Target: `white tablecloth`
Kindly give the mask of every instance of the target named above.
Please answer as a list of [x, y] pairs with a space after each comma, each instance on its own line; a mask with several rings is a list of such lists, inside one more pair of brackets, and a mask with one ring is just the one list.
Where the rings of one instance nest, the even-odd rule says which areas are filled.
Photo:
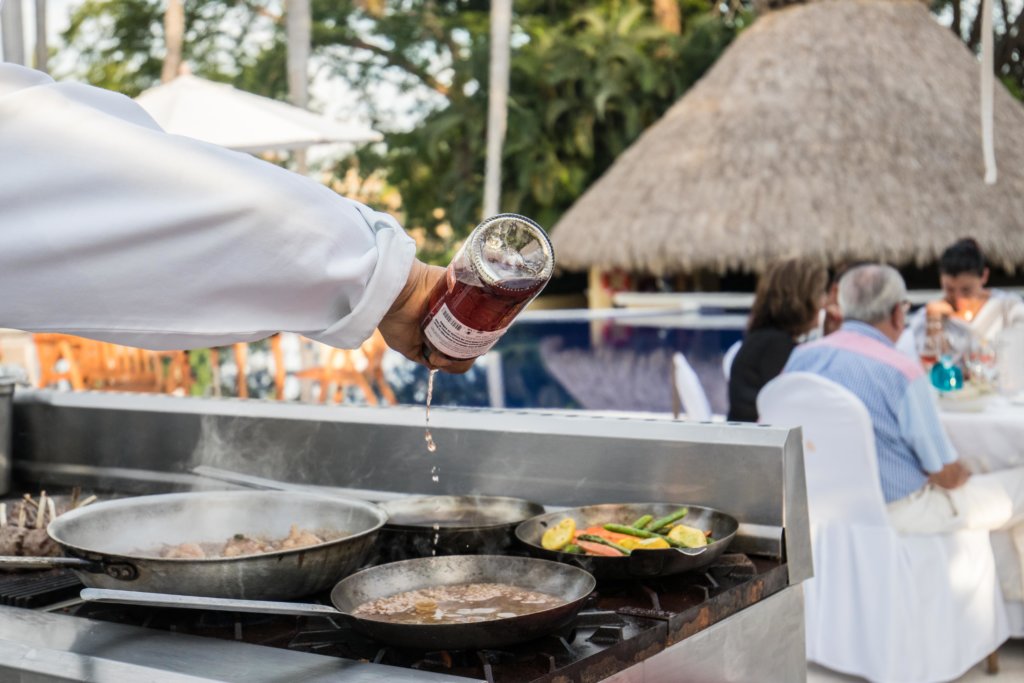
[[[1012, 401], [1000, 395], [990, 395], [968, 405], [958, 406], [961, 410], [954, 410], [940, 399], [940, 418], [961, 460], [974, 472], [987, 472], [1015, 467], [1024, 466], [1024, 405], [1016, 398]], [[1024, 636], [1024, 595], [1019, 567], [1013, 542], [1006, 532], [992, 533], [992, 543], [1004, 596], [1009, 601], [1007, 606], [1011, 623], [1011, 633], [1016, 637]], [[980, 409], [970, 412], [963, 408]]]
[[952, 406], [945, 406], [940, 400], [941, 420], [959, 456], [973, 472], [986, 472], [1020, 466], [1024, 466], [1024, 406], [1014, 398], [1013, 402], [1002, 396], [990, 395], [981, 399], [971, 407], [981, 407], [981, 411], [973, 412], [951, 410]]

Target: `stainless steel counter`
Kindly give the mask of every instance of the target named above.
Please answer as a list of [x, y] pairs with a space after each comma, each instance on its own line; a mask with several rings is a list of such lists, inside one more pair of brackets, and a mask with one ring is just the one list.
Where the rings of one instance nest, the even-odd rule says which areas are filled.
[[[784, 558], [789, 585], [774, 595], [666, 648], [609, 681], [678, 681], [679, 661], [717, 660], [691, 669], [700, 681], [803, 681], [802, 582], [812, 574], [800, 431], [751, 425], [701, 424], [642, 419], [555, 415], [510, 411], [438, 409], [432, 412], [432, 429], [439, 451], [428, 454], [423, 443], [423, 409], [316, 406], [256, 401], [184, 399], [148, 395], [34, 392], [16, 394], [13, 449], [15, 477], [28, 486], [79, 485], [140, 493], [225, 485], [193, 476], [190, 469], [200, 464], [303, 484], [342, 487], [376, 499], [419, 493], [515, 495], [555, 507], [607, 502], [683, 501], [720, 508], [739, 518], [741, 529], [732, 549]], [[467, 680], [407, 669], [396, 669], [271, 648], [166, 633], [0, 607], [0, 681], [9, 672], [30, 672], [38, 677], [19, 680], [168, 680], [276, 681]], [[137, 677], [137, 666], [151, 667], [157, 677]], [[187, 642], [189, 657], [179, 655]]]
[[307, 683], [344, 681], [348, 683], [402, 683], [414, 681], [437, 683], [464, 683], [470, 679], [422, 672], [218, 639], [174, 634], [147, 629], [43, 612], [0, 606], [0, 681], [86, 681], [92, 683], [193, 683], [201, 681], [215, 681], [223, 683]]

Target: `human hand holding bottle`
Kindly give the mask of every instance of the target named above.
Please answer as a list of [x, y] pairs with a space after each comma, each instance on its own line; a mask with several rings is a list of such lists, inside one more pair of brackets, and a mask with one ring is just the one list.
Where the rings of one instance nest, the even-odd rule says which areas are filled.
[[445, 275], [447, 269], [437, 266], [431, 266], [414, 259], [406, 284], [388, 312], [381, 321], [378, 327], [389, 347], [408, 358], [429, 368], [443, 370], [450, 373], [464, 373], [473, 365], [473, 359], [456, 361], [439, 355], [428, 360], [423, 356], [424, 338], [421, 324], [427, 310], [430, 295], [434, 287]]

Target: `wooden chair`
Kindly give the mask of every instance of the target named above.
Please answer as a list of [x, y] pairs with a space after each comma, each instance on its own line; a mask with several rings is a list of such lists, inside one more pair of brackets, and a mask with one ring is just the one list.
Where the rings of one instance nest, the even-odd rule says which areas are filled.
[[187, 393], [191, 383], [191, 374], [186, 351], [158, 352], [106, 343], [64, 334], [41, 333], [33, 335], [39, 366], [38, 386], [42, 388], [59, 385], [61, 381], [67, 381], [72, 390], [110, 390], [173, 393], [183, 391]]
[[[298, 371], [294, 375], [301, 379], [311, 380], [319, 386], [319, 401], [325, 404], [329, 397], [333, 403], [340, 403], [343, 399], [346, 388], [353, 386], [358, 388], [369, 405], [376, 406], [380, 403], [371, 383], [375, 383], [383, 398], [391, 406], [398, 402], [383, 373], [382, 360], [388, 347], [377, 330], [358, 350], [344, 350], [321, 345], [321, 361], [319, 365]], [[284, 368], [283, 353], [275, 351], [275, 363], [278, 368]], [[274, 375], [279, 387], [283, 387], [285, 374], [279, 370]]]

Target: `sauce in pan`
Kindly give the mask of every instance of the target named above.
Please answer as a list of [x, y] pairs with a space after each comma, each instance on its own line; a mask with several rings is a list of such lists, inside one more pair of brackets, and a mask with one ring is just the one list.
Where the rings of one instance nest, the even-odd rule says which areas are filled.
[[365, 603], [356, 608], [352, 613], [355, 617], [412, 625], [473, 623], [515, 617], [542, 611], [565, 603], [564, 599], [548, 594], [524, 589], [507, 584], [495, 583], [471, 583], [427, 588], [404, 592]]

